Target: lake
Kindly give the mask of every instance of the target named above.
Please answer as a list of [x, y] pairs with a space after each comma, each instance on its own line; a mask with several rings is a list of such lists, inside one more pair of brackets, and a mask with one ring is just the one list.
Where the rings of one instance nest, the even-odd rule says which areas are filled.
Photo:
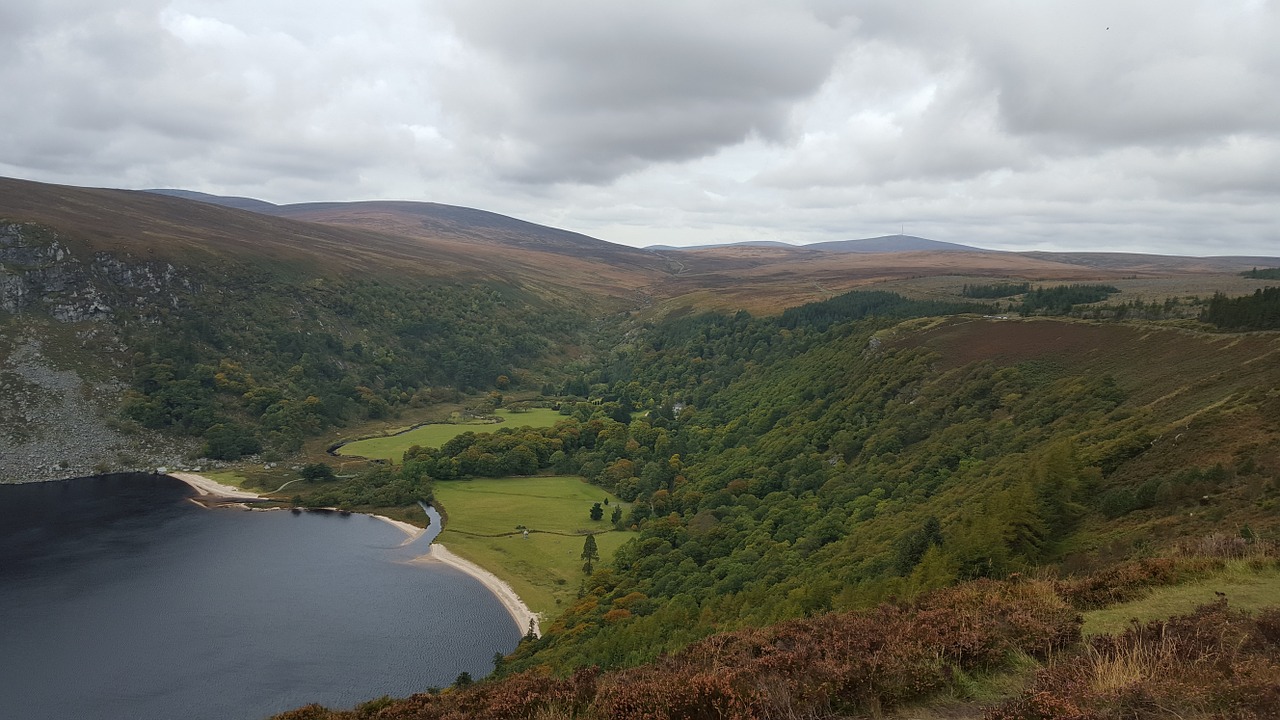
[[404, 547], [405, 533], [371, 516], [203, 508], [187, 500], [194, 493], [177, 479], [148, 474], [0, 486], [0, 718], [220, 719], [257, 718], [313, 702], [343, 709], [382, 695], [402, 696], [448, 685], [464, 670], [477, 679], [491, 671], [494, 653], [512, 651], [523, 632], [482, 584], [449, 566], [406, 563], [427, 550], [426, 537]]

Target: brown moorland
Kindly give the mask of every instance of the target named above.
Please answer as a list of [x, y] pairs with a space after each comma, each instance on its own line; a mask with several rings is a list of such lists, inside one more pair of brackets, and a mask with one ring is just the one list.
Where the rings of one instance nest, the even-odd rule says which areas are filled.
[[[1122, 633], [1082, 641], [1079, 614], [1050, 582], [1015, 579], [1008, 581], [978, 580], [935, 592], [909, 605], [887, 603], [868, 611], [827, 615], [711, 636], [653, 664], [605, 673], [586, 667], [567, 677], [557, 677], [545, 669], [399, 700], [375, 700], [352, 711], [336, 711], [313, 705], [278, 715], [274, 720], [437, 720], [537, 718], [548, 720], [595, 719], [640, 720], [715, 718], [742, 720], [805, 718], [924, 717], [1061, 720], [1179, 717], [1270, 718], [1280, 705], [1280, 608], [1269, 608], [1253, 616], [1230, 609], [1226, 598], [1183, 616], [1137, 625]], [[985, 682], [993, 688], [1011, 687], [1013, 697], [1004, 701], [974, 698], [974, 687]], [[1018, 666], [1041, 667], [1021, 690]]]
[[[893, 286], [927, 277], [1002, 278], [1043, 282], [1176, 282], [1180, 292], [1208, 294], [1240, 271], [1273, 258], [1186, 258], [1130, 254], [1014, 253], [997, 251], [860, 253], [773, 246], [731, 246], [690, 250], [641, 250], [484, 211], [433, 203], [397, 202], [312, 203], [282, 206], [254, 203], [251, 211], [152, 192], [68, 187], [0, 177], [0, 218], [52, 226], [66, 242], [87, 248], [182, 263], [234, 260], [273, 264], [283, 272], [332, 273], [392, 272], [412, 276], [504, 283], [524, 288], [547, 298], [595, 305], [604, 311], [650, 307], [657, 315], [710, 309], [745, 310], [764, 315], [859, 288]], [[1247, 283], [1231, 291], [1245, 292]]]

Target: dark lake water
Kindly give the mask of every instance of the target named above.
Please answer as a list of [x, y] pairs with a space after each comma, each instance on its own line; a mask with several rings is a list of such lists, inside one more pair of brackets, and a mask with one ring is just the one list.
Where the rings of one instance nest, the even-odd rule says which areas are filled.
[[151, 476], [114, 476], [0, 487], [0, 718], [117, 718], [135, 720], [259, 718], [311, 702], [342, 708], [384, 695], [401, 696], [449, 684], [464, 670], [479, 678], [491, 671], [493, 654], [513, 650], [522, 633], [497, 600], [472, 578], [444, 565], [410, 565], [404, 561], [426, 552], [425, 541], [401, 547], [407, 536], [393, 526], [371, 517], [204, 509], [186, 500], [192, 491], [176, 479]]

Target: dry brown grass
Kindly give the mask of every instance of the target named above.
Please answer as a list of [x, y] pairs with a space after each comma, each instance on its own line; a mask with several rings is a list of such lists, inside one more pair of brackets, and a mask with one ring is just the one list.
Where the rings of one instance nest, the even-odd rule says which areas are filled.
[[1253, 617], [1230, 609], [1224, 599], [1183, 616], [1132, 626], [1121, 634], [1096, 638], [1083, 652], [1058, 662], [1040, 673], [1035, 683], [1020, 697], [990, 711], [988, 720], [1108, 720], [1158, 718], [1232, 718], [1258, 720], [1280, 715], [1280, 610], [1273, 608]]
[[[737, 310], [768, 314], [858, 288], [905, 282], [924, 277], [1011, 278], [1051, 281], [1168, 282], [1136, 289], [1135, 293], [1209, 294], [1215, 289], [1244, 292], [1219, 264], [1193, 259], [1116, 256], [1091, 264], [1073, 256], [987, 252], [826, 253], [798, 248], [723, 248], [678, 252], [644, 251], [488, 213], [425, 203], [338, 203], [283, 207], [278, 217], [144, 192], [66, 187], [0, 178], [0, 218], [46, 224], [86, 249], [128, 253], [180, 263], [235, 259], [278, 264], [280, 270], [313, 274], [356, 272], [474, 280], [513, 284], [549, 299], [595, 305], [604, 310], [641, 307], [666, 300], [669, 308]], [[1215, 272], [1223, 287], [1213, 285]]]

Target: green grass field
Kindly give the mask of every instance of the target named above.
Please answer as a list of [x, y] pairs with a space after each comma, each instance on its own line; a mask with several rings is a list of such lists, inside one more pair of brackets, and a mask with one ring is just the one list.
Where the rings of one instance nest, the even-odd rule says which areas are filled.
[[339, 455], [386, 460], [397, 463], [401, 462], [404, 451], [415, 445], [426, 447], [439, 447], [452, 438], [468, 431], [479, 432], [494, 432], [503, 427], [516, 428], [526, 426], [538, 428], [552, 426], [564, 417], [557, 411], [546, 408], [535, 408], [528, 411], [515, 413], [505, 409], [500, 409], [496, 412], [504, 421], [498, 424], [480, 422], [459, 424], [439, 423], [427, 424], [397, 435], [365, 439], [346, 444], [337, 451]]
[[1223, 570], [1210, 577], [1172, 586], [1156, 588], [1147, 595], [1137, 600], [1086, 613], [1082, 631], [1085, 636], [1122, 632], [1129, 624], [1132, 618], [1143, 622], [1188, 613], [1200, 605], [1213, 602], [1218, 599], [1216, 592], [1225, 593], [1230, 607], [1251, 612], [1266, 607], [1280, 605], [1280, 568], [1273, 563], [1263, 568], [1251, 567], [1247, 561], [1233, 561]]
[[[621, 502], [614, 496], [575, 477], [520, 477], [436, 482], [434, 490], [436, 501], [447, 515], [446, 527], [439, 539], [449, 550], [489, 570], [508, 582], [533, 611], [541, 614], [545, 622], [551, 620], [573, 601], [583, 578], [581, 554], [585, 537], [574, 533], [610, 529], [608, 519], [613, 507]], [[595, 535], [602, 562], [607, 562], [618, 548], [636, 533], [613, 531]], [[592, 521], [588, 515], [593, 502], [609, 501], [603, 521]], [[526, 540], [515, 528], [518, 524], [536, 530], [573, 534], [569, 536], [532, 532]], [[492, 535], [513, 532], [510, 536], [485, 537], [469, 534]]]

